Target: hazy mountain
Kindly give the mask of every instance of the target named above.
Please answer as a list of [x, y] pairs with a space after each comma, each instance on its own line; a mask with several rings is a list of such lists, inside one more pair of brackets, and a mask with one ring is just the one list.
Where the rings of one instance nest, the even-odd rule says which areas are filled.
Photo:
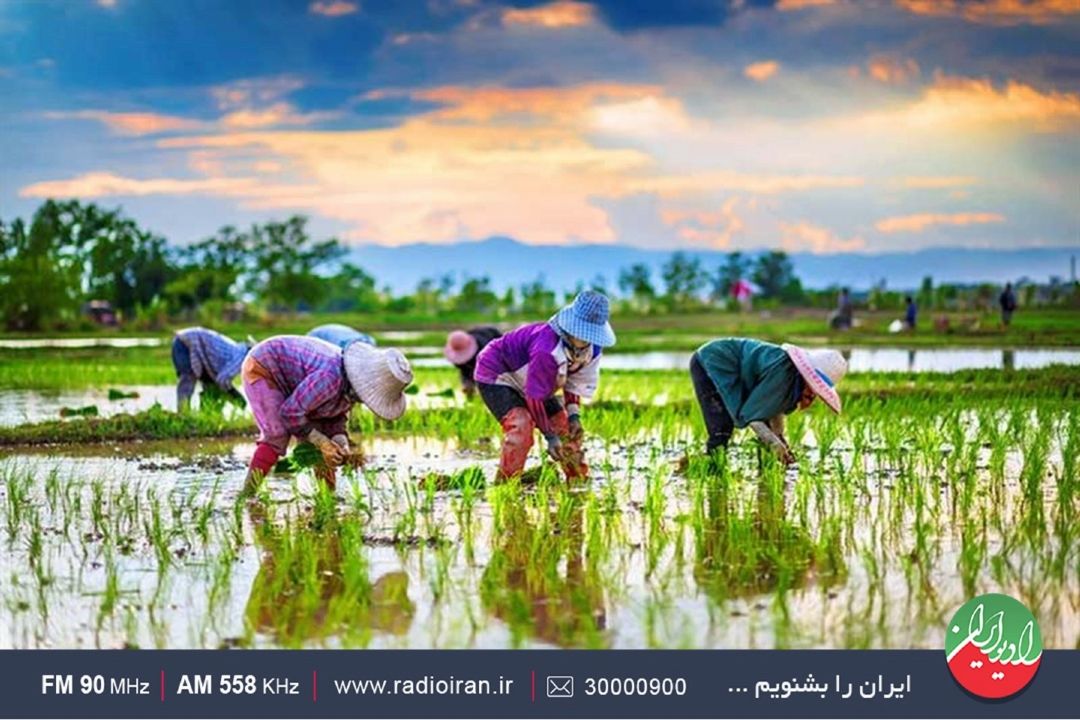
[[[484, 240], [443, 244], [421, 243], [395, 247], [368, 245], [354, 247], [348, 259], [374, 275], [381, 286], [389, 285], [396, 293], [413, 289], [422, 278], [453, 275], [489, 276], [498, 291], [544, 277], [548, 285], [564, 291], [600, 275], [614, 291], [620, 269], [641, 262], [653, 267], [654, 283], [659, 284], [659, 270], [671, 252], [612, 245], [541, 246], [523, 244], [507, 237], [495, 237]], [[848, 285], [856, 289], [866, 289], [883, 278], [890, 288], [906, 289], [918, 287], [925, 275], [931, 275], [936, 282], [976, 283], [985, 281], [998, 283], [1025, 277], [1045, 282], [1051, 275], [1069, 278], [1071, 255], [1080, 255], [1080, 246], [1010, 250], [943, 248], [904, 253], [818, 255], [800, 252], [792, 255], [796, 272], [807, 288], [822, 288], [834, 285]], [[723, 263], [724, 252], [692, 251], [711, 270]]]

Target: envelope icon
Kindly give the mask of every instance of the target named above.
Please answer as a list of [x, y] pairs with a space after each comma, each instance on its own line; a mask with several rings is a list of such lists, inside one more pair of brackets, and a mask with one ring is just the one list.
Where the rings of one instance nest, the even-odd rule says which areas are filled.
[[572, 698], [574, 695], [574, 680], [573, 676], [547, 676], [546, 683], [546, 693], [548, 698]]

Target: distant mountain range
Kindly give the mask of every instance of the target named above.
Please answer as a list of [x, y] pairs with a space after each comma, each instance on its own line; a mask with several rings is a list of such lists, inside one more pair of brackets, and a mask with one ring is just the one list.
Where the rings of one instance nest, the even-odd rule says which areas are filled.
[[[347, 259], [374, 275], [380, 287], [389, 286], [396, 292], [410, 291], [424, 278], [437, 278], [449, 272], [459, 277], [488, 275], [497, 292], [544, 277], [546, 284], [557, 290], [568, 290], [599, 275], [606, 279], [607, 287], [615, 290], [620, 269], [642, 262], [653, 269], [654, 284], [661, 285], [659, 271], [672, 252], [613, 245], [590, 244], [562, 246], [527, 245], [506, 237], [494, 237], [484, 240], [442, 244], [420, 243], [394, 247], [374, 245], [354, 246]], [[957, 248], [935, 248], [908, 253], [864, 254], [853, 253], [822, 255], [799, 253], [791, 254], [795, 270], [805, 287], [816, 289], [843, 284], [857, 290], [867, 289], [883, 279], [890, 289], [916, 289], [928, 274], [938, 283], [1012, 282], [1024, 277], [1044, 283], [1052, 276], [1069, 279], [1071, 257], [1080, 254], [1080, 246], [1013, 250]], [[688, 255], [699, 257], [710, 272], [723, 263], [726, 253], [711, 251], [688, 251]]]

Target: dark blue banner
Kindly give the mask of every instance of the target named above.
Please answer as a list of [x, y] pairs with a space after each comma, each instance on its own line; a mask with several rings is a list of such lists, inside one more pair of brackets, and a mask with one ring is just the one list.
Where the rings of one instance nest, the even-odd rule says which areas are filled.
[[928, 718], [1077, 717], [1075, 692], [1080, 672], [1080, 651], [1045, 651], [1033, 682], [1009, 700], [989, 701], [973, 697], [952, 678], [942, 651], [201, 651], [64, 651], [0, 651], [2, 698], [0, 717], [39, 718], [80, 717], [92, 718], [167, 717], [291, 718], [318, 717], [571, 718], [878, 717]]

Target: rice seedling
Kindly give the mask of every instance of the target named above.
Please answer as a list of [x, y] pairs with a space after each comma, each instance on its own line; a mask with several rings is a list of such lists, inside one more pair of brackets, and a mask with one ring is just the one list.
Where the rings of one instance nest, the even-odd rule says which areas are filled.
[[[316, 481], [310, 449], [300, 445], [252, 499], [238, 496], [244, 463], [207, 465], [171, 449], [146, 467], [104, 448], [108, 461], [82, 465], [66, 447], [39, 456], [20, 448], [0, 459], [0, 490], [7, 547], [0, 573], [23, 579], [0, 588], [3, 601], [49, 642], [63, 645], [82, 635], [79, 618], [98, 618], [88, 642], [113, 647], [329, 646], [817, 647], [907, 647], [933, 644], [942, 613], [975, 593], [998, 590], [1032, 599], [1048, 647], [1072, 647], [1078, 610], [1064, 599], [1080, 594], [1076, 529], [1080, 414], [1074, 410], [1077, 378], [1060, 370], [1017, 371], [1008, 384], [983, 371], [946, 376], [854, 376], [840, 417], [818, 408], [789, 417], [788, 438], [800, 462], [787, 470], [742, 433], [725, 454], [699, 455], [704, 439], [692, 393], [682, 374], [629, 372], [605, 374], [600, 397], [583, 412], [592, 481], [569, 486], [537, 447], [527, 477], [492, 485], [499, 427], [476, 402], [456, 406], [437, 396], [454, 380], [450, 371], [418, 371], [417, 407], [390, 426], [365, 411], [354, 412], [349, 429], [366, 453], [363, 466], [341, 469], [336, 495]], [[68, 421], [0, 430], [0, 442], [40, 440], [57, 427], [62, 441], [117, 440], [148, 430], [151, 437], [242, 435], [246, 444], [253, 428], [246, 417], [194, 413], [181, 417], [157, 409], [131, 416]], [[453, 441], [439, 454], [415, 449], [424, 436]], [[0, 644], [23, 647], [33, 635], [0, 629]]]

